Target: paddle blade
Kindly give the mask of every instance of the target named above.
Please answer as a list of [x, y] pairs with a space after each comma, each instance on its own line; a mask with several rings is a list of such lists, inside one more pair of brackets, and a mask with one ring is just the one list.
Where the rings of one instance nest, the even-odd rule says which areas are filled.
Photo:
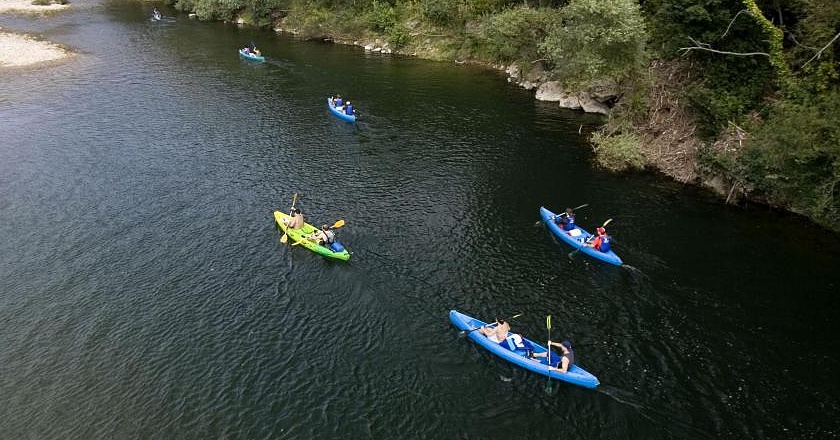
[[335, 222], [332, 226], [333, 230], [335, 228], [339, 228], [343, 226], [344, 226], [345, 222], [343, 219]]
[[548, 315], [546, 319], [546, 326], [549, 331], [551, 328], [551, 315]]
[[607, 220], [603, 223], [602, 227], [604, 227], [610, 223], [613, 219], [611, 218]]
[[280, 239], [280, 242], [284, 244], [287, 243], [288, 239], [288, 237], [286, 233], [284, 232]]

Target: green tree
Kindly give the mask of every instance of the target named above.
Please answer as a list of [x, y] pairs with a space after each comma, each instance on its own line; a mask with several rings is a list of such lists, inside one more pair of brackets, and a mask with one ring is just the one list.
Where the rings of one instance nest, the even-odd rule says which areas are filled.
[[593, 81], [604, 79], [619, 80], [632, 77], [645, 68], [647, 61], [645, 46], [647, 35], [639, 6], [632, 0], [616, 0], [612, 1], [592, 0], [572, 0], [561, 12], [561, 20], [551, 30], [540, 46], [547, 59], [551, 62], [554, 74], [566, 81], [586, 84]]
[[518, 7], [505, 10], [499, 13], [486, 16], [482, 19], [473, 38], [475, 39], [475, 50], [481, 58], [496, 61], [508, 62], [515, 61], [523, 61], [528, 63], [540, 57], [538, 47], [547, 35], [550, 24], [556, 22], [558, 15], [557, 10], [545, 8], [539, 9]]

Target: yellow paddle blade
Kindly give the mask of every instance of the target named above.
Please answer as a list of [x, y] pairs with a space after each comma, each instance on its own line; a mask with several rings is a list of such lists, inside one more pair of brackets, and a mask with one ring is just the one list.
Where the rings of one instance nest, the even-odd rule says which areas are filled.
[[608, 224], [614, 219], [611, 218], [607, 220], [603, 223], [602, 227], [604, 227]]
[[343, 220], [338, 220], [333, 224], [331, 228], [338, 228], [342, 227], [345, 223], [346, 222], [342, 219]]
[[546, 325], [547, 329], [551, 330], [551, 315], [548, 315], [546, 319]]
[[287, 243], [288, 239], [288, 237], [286, 233], [285, 233], [281, 236], [280, 241], [280, 242], [284, 244]]

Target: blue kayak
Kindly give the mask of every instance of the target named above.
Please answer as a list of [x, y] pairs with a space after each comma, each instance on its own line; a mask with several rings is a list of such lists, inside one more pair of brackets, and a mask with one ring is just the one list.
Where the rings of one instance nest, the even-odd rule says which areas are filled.
[[243, 48], [238, 51], [240, 56], [244, 59], [251, 61], [260, 62], [264, 62], [265, 58], [263, 56], [254, 54], [250, 52], [246, 52], [245, 48]]
[[544, 207], [540, 207], [540, 215], [550, 231], [565, 242], [582, 252], [595, 258], [614, 265], [621, 266], [623, 261], [611, 250], [607, 252], [602, 252], [591, 247], [585, 246], [593, 235], [578, 226], [568, 231], [563, 230], [554, 220], [556, 215]]
[[357, 116], [353, 115], [349, 115], [345, 114], [342, 110], [336, 109], [331, 99], [327, 98], [328, 107], [333, 114], [334, 115], [343, 120], [350, 122], [355, 122]]
[[[566, 373], [550, 370], [545, 356], [533, 359], [527, 357], [527, 352], [523, 349], [512, 350], [488, 338], [476, 329], [486, 325], [486, 323], [451, 309], [449, 316], [452, 323], [460, 329], [468, 332], [469, 338], [497, 356], [516, 365], [536, 373], [573, 384], [592, 389], [599, 385], [599, 379], [574, 363]], [[546, 353], [546, 348], [527, 338], [521, 338], [526, 342], [526, 347], [529, 343], [534, 353]], [[556, 363], [558, 359], [556, 352], [552, 351], [552, 363]], [[508, 333], [509, 338], [514, 334]]]

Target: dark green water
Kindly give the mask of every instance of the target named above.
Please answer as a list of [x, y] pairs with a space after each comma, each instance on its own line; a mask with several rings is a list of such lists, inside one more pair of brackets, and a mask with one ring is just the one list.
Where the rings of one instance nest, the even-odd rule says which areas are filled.
[[[602, 120], [539, 103], [494, 72], [420, 60], [365, 54], [362, 49], [301, 41], [226, 24], [197, 22], [180, 15], [173, 22], [149, 23], [150, 5], [90, 0], [74, 2], [71, 11], [46, 17], [0, 16], [4, 30], [31, 31], [78, 51], [78, 58], [47, 69], [0, 71], [0, 439], [68, 439], [505, 439], [528, 438], [603, 439], [820, 439], [840, 437], [837, 323], [840, 240], [800, 218], [759, 208], [729, 208], [701, 191], [648, 175], [616, 176], [595, 171], [583, 136]], [[545, 316], [552, 314], [552, 337], [575, 340], [580, 364], [601, 379], [597, 391], [557, 383], [547, 395], [545, 378], [517, 369], [479, 349], [447, 322], [450, 308], [487, 319], [521, 313], [512, 327], [536, 339], [546, 339]], [[583, 204], [578, 221], [589, 228], [608, 219], [625, 267], [607, 266], [570, 253], [536, 223], [540, 205], [555, 209]], [[281, 244], [270, 212], [288, 208], [294, 191], [315, 224], [346, 220], [338, 238], [354, 253], [349, 263], [328, 261], [304, 249]], [[356, 126], [330, 116], [323, 100], [334, 91], [352, 99], [362, 115]], [[254, 66], [236, 58], [236, 48], [254, 40], [269, 60]]]

